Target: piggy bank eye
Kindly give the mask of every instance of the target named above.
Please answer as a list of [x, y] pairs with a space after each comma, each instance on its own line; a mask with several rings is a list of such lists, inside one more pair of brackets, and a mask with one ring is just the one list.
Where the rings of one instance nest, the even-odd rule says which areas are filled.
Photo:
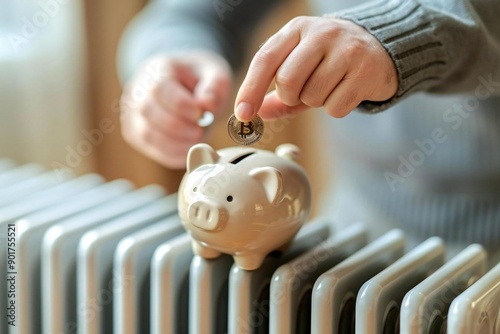
[[233, 201], [233, 197], [230, 195], [228, 196], [226, 197], [228, 198], [226, 198], [228, 202], [232, 202]]
[[197, 187], [194, 187], [193, 190], [193, 192], [197, 192]]

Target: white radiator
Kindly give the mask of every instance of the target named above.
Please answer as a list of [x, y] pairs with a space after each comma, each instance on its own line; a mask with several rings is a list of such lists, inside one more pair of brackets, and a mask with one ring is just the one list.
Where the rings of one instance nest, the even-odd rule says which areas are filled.
[[165, 195], [159, 186], [150, 186], [135, 190], [132, 184], [124, 179], [106, 183], [98, 174], [62, 180], [36, 165], [16, 166], [8, 160], [0, 161], [0, 307], [5, 312], [0, 318], [0, 333], [93, 333], [194, 333], [198, 334], [247, 333], [464, 333], [500, 334], [500, 264], [488, 269], [486, 252], [478, 245], [471, 245], [450, 260], [445, 262], [445, 246], [439, 238], [431, 238], [413, 249], [405, 250], [405, 235], [396, 229], [375, 240], [368, 240], [367, 233], [360, 224], [341, 231], [331, 231], [328, 218], [319, 218], [304, 227], [285, 254], [271, 254], [260, 269], [251, 272], [238, 269], [228, 255], [212, 261], [192, 255], [189, 237], [185, 234], [176, 212], [176, 195]]

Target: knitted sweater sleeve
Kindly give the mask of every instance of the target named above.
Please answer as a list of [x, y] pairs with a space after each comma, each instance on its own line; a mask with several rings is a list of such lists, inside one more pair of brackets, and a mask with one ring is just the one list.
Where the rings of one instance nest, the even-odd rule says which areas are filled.
[[204, 50], [210, 50], [222, 55], [235, 67], [241, 64], [244, 52], [244, 43], [248, 38], [252, 29], [267, 10], [278, 2], [278, 0], [181, 0], [152, 0], [134, 19], [125, 30], [118, 51], [118, 72], [122, 82], [129, 78], [146, 58], [160, 54], [170, 54], [182, 51], [199, 49]]
[[363, 27], [378, 39], [390, 55], [397, 69], [399, 84], [397, 92], [393, 98], [382, 102], [365, 101], [358, 107], [362, 111], [374, 113], [385, 109], [414, 92], [423, 91], [434, 93], [470, 93], [483, 96], [500, 95], [500, 25], [498, 21], [500, 14], [500, 0], [375, 0], [358, 7], [331, 15], [350, 20]]

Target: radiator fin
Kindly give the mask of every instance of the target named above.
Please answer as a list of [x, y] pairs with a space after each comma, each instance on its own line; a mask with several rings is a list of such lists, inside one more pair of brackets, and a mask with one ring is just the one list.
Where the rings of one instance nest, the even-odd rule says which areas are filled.
[[[193, 254], [190, 237], [185, 233], [178, 215], [176, 194], [166, 195], [160, 187], [154, 185], [135, 190], [133, 185], [125, 180], [105, 181], [102, 177], [93, 174], [75, 177], [67, 173], [62, 177], [35, 164], [17, 165], [9, 159], [0, 159], [0, 275], [0, 309], [7, 310], [7, 316], [0, 317], [0, 333], [33, 334], [130, 334], [134, 333], [173, 334], [288, 334], [359, 333], [363, 334], [399, 332], [404, 333], [500, 334], [500, 265], [491, 260], [481, 245], [473, 244], [458, 252], [446, 252], [444, 241], [434, 237], [409, 250], [405, 246], [405, 234], [400, 230], [392, 230], [372, 242], [362, 224], [335, 231], [329, 217], [319, 217], [304, 226], [286, 251], [270, 253], [257, 271], [246, 271], [237, 267], [228, 254], [212, 260], [206, 260]], [[9, 228], [15, 228], [15, 265], [10, 269], [8, 260], [13, 254], [7, 233]], [[9, 317], [11, 304], [15, 306], [15, 317]], [[7, 277], [15, 279], [14, 298], [13, 289]], [[8, 325], [14, 318], [16, 327]], [[490, 260], [494, 267], [487, 268]]]

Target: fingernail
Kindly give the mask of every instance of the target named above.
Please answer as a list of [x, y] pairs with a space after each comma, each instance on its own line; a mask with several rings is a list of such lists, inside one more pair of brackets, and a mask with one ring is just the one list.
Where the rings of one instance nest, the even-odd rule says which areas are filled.
[[253, 117], [254, 111], [252, 105], [246, 102], [240, 102], [236, 108], [235, 112], [235, 116], [241, 121], [246, 122], [250, 121]]

